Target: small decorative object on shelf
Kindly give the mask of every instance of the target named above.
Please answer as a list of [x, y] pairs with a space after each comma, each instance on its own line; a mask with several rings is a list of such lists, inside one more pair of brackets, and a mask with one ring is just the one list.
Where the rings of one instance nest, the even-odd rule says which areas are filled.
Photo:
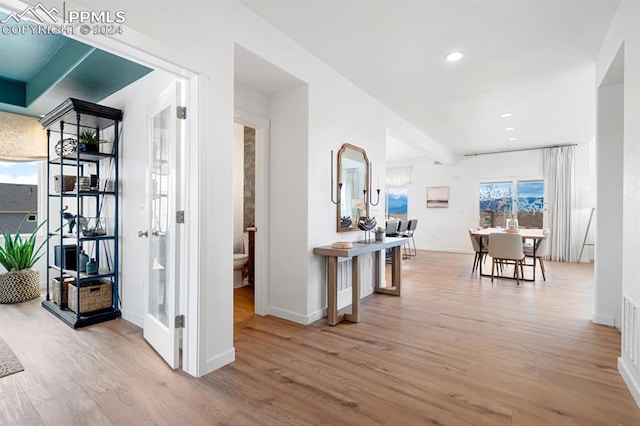
[[106, 218], [102, 217], [91, 217], [87, 219], [87, 224], [83, 227], [82, 232], [83, 236], [87, 237], [92, 236], [101, 236], [106, 235], [107, 231], [106, 222]]
[[349, 249], [353, 248], [353, 244], [352, 242], [344, 241], [338, 241], [340, 242], [336, 242], [332, 243], [332, 248], [341, 249]]
[[370, 235], [370, 231], [374, 229], [377, 223], [375, 217], [363, 217], [365, 216], [359, 218], [358, 224], [358, 228], [365, 231], [365, 238], [364, 243], [371, 243]]
[[[120, 317], [119, 284], [119, 194], [118, 190], [120, 127], [123, 111], [76, 99], [68, 99], [40, 120], [47, 133], [49, 143], [48, 174], [51, 178], [47, 188], [48, 201], [47, 206], [47, 294], [42, 306], [74, 329]], [[106, 138], [109, 142], [100, 149]]]
[[64, 156], [69, 155], [77, 151], [77, 143], [76, 139], [71, 138], [67, 138], [59, 141], [56, 145], [55, 149], [55, 153], [59, 156]]
[[85, 129], [80, 134], [80, 142], [78, 146], [78, 150], [82, 152], [99, 152], [99, 147], [100, 141], [97, 132], [93, 130]]
[[91, 258], [89, 262], [87, 263], [86, 270], [87, 274], [89, 274], [94, 275], [98, 273], [98, 269], [97, 264], [95, 258]]
[[377, 227], [376, 227], [374, 231], [375, 233], [375, 240], [379, 242], [384, 242], [385, 238], [385, 229], [379, 226]]

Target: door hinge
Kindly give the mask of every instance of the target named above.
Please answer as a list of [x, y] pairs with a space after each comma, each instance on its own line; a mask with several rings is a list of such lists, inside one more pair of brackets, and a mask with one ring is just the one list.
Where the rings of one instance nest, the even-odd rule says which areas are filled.
[[178, 119], [186, 119], [187, 108], [184, 106], [177, 106], [177, 114], [176, 114]]
[[179, 315], [175, 317], [175, 328], [184, 328], [185, 326], [185, 316], [183, 315]]
[[184, 224], [185, 222], [185, 212], [183, 211], [176, 211], [176, 223], [180, 224]]

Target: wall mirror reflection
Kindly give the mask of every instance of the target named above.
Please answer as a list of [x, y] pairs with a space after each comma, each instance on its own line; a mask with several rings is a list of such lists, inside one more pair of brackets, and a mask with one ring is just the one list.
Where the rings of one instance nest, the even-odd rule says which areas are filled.
[[368, 203], [366, 202], [364, 190], [369, 191], [368, 185], [369, 179], [369, 162], [365, 150], [356, 146], [349, 144], [344, 144], [338, 153], [338, 160], [337, 181], [342, 183], [339, 201], [337, 205], [337, 231], [342, 232], [358, 230], [357, 224], [360, 217], [369, 215], [368, 207]]

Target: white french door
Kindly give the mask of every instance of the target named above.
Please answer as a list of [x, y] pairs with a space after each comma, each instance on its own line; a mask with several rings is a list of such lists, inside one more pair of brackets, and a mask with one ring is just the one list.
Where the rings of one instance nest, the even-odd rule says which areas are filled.
[[181, 131], [180, 126], [181, 121], [176, 116], [180, 87], [177, 83], [172, 85], [147, 107], [149, 156], [146, 177], [146, 195], [147, 229], [139, 232], [139, 237], [148, 239], [148, 248], [147, 279], [145, 283], [145, 309], [143, 329], [144, 337], [173, 369], [179, 367], [179, 334], [176, 325], [179, 305], [178, 270], [177, 253], [178, 235], [176, 227], [176, 216], [178, 193], [178, 157]]

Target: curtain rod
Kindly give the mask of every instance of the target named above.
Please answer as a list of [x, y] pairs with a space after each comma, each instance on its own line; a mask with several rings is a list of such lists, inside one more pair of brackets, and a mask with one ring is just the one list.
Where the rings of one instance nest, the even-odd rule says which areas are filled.
[[465, 157], [471, 157], [484, 155], [495, 154], [526, 151], [537, 150], [552, 148], [557, 148], [564, 147], [577, 146], [577, 144], [566, 144], [562, 145], [558, 145], [544, 146], [529, 148], [515, 149], [498, 151], [464, 154]]

